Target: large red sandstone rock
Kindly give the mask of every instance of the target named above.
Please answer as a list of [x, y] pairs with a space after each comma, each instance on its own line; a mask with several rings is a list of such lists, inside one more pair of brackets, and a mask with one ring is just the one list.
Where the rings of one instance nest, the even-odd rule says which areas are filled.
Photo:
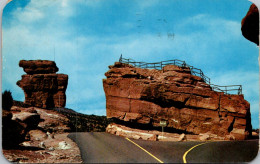
[[54, 73], [59, 69], [56, 66], [55, 62], [51, 61], [38, 60], [34, 61], [26, 61], [22, 60], [19, 64], [28, 74], [22, 75], [22, 79], [17, 82], [17, 85], [23, 89], [25, 94], [25, 104], [32, 106], [43, 108], [65, 107], [66, 101], [66, 94], [65, 94], [68, 82], [68, 75], [62, 74], [58, 74]]
[[42, 60], [33, 60], [25, 61], [27, 60], [22, 60], [19, 62], [19, 66], [22, 67], [23, 67], [24, 71], [28, 74], [43, 74], [56, 73], [59, 69], [57, 67], [55, 62], [54, 61]]
[[241, 26], [242, 33], [244, 37], [253, 42], [259, 45], [259, 13], [258, 9], [256, 5], [252, 4], [250, 7], [248, 12], [246, 16], [242, 19]]
[[227, 135], [231, 135], [238, 139], [244, 139], [251, 134], [251, 124], [250, 105], [243, 97], [243, 95], [226, 95], [223, 93], [213, 91], [211, 87], [204, 82], [202, 78], [192, 75], [189, 69], [171, 65], [166, 66], [161, 70], [136, 68], [130, 65], [120, 63], [116, 62], [114, 66], [109, 66], [110, 70], [105, 73], [107, 79], [103, 79], [103, 85], [106, 97], [107, 118], [116, 118], [123, 121], [132, 122], [143, 124], [151, 124], [155, 127], [160, 126], [160, 120], [167, 120], [167, 127], [173, 128], [195, 134], [201, 134], [205, 133], [214, 134], [223, 137]]

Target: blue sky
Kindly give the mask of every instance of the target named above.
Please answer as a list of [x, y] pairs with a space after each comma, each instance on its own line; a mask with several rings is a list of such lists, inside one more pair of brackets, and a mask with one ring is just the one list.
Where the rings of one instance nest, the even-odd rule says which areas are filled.
[[[211, 78], [211, 82], [218, 85], [226, 85], [239, 84], [243, 85], [244, 98], [250, 102], [253, 128], [259, 128], [259, 117], [258, 102], [259, 98], [258, 53], [258, 47], [244, 38], [241, 33], [241, 20], [246, 14], [251, 4], [248, 0], [135, 0], [94, 0], [14, 0], [5, 7], [3, 14], [3, 73], [2, 90], [11, 90], [15, 99], [23, 101], [24, 97], [23, 91], [15, 84], [25, 72], [17, 65], [21, 59], [30, 60], [40, 59], [45, 60], [55, 60], [59, 69], [59, 73], [69, 74], [69, 82], [67, 90], [67, 107], [86, 114], [105, 115], [105, 97], [102, 82], [104, 74], [113, 63], [118, 60], [121, 54], [127, 58], [131, 58], [137, 61], [155, 62], [164, 60], [175, 59], [185, 60], [187, 63], [203, 70], [204, 74]], [[174, 34], [174, 37], [168, 37], [168, 34]]]

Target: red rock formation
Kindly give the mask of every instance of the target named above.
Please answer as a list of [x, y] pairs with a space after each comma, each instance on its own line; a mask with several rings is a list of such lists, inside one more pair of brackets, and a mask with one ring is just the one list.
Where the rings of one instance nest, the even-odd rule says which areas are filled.
[[25, 141], [26, 136], [28, 132], [36, 128], [41, 121], [40, 116], [35, 110], [31, 110], [19, 111], [21, 112], [10, 110], [12, 111], [4, 110], [3, 108], [2, 118], [3, 128], [2, 126], [3, 134], [2, 138], [3, 140], [3, 147], [6, 148], [10, 148], [18, 146], [21, 142]]
[[206, 84], [202, 78], [197, 76], [192, 75], [190, 69], [186, 67], [180, 67], [172, 65], [167, 65], [161, 70], [136, 68], [130, 65], [117, 62], [112, 66], [109, 66], [110, 70], [104, 74], [108, 78], [103, 80], [103, 85], [106, 97], [107, 118], [116, 118], [123, 121], [144, 124], [149, 124], [155, 127], [160, 126], [160, 120], [167, 120], [167, 127], [185, 131], [194, 134], [199, 134], [203, 133], [214, 134], [223, 137], [231, 135], [238, 139], [244, 139], [251, 134], [251, 125], [250, 104], [244, 99], [243, 95], [226, 95], [222, 92], [213, 91], [210, 85]]
[[55, 63], [56, 62], [44, 60], [37, 60], [33, 61], [33, 60], [28, 61], [20, 60], [19, 66], [23, 67], [25, 72], [28, 74], [22, 75], [22, 79], [17, 82], [17, 85], [23, 89], [25, 94], [25, 104], [32, 106], [43, 108], [64, 107], [66, 103], [66, 96], [65, 92], [67, 87], [68, 81], [68, 75], [62, 74], [55, 74], [58, 70]]
[[241, 28], [243, 36], [249, 40], [259, 45], [259, 13], [258, 9], [256, 5], [252, 4], [247, 14], [243, 19], [241, 23]]
[[54, 61], [42, 60], [33, 60], [25, 61], [27, 60], [22, 60], [19, 62], [19, 66], [23, 68], [26, 73], [31, 75], [34, 74], [47, 74], [56, 73], [59, 69], [57, 67], [55, 62]]
[[2, 142], [3, 147], [2, 152], [6, 159], [11, 162], [20, 163], [83, 163], [80, 155], [80, 151], [76, 144], [70, 139], [67, 136], [71, 130], [70, 127], [71, 122], [66, 116], [57, 111], [53, 110], [49, 110], [33, 107], [26, 108], [18, 106], [12, 106], [11, 111], [3, 110], [3, 137], [2, 135], [3, 144]]

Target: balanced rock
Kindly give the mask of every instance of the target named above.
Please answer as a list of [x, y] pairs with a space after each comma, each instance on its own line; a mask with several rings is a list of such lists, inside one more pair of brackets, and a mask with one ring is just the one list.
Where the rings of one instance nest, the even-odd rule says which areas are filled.
[[191, 134], [199, 134], [203, 133], [212, 134], [223, 137], [231, 134], [237, 139], [244, 139], [251, 135], [252, 128], [251, 123], [250, 104], [244, 99], [243, 95], [230, 95], [214, 91], [209, 84], [205, 83], [202, 78], [191, 74], [190, 68], [186, 67], [180, 67], [173, 65], [167, 65], [162, 70], [137, 68], [123, 63], [116, 62], [114, 66], [109, 66], [110, 70], [104, 74], [108, 79], [103, 79], [103, 85], [106, 97], [106, 105], [107, 117], [125, 121], [125, 122], [137, 124], [145, 124], [154, 127], [160, 127], [160, 120], [167, 120], [167, 128], [184, 131]]
[[54, 61], [42, 60], [33, 60], [25, 61], [27, 60], [22, 60], [19, 62], [19, 66], [23, 68], [26, 73], [31, 75], [34, 74], [48, 74], [55, 73], [59, 70]]
[[68, 75], [62, 74], [55, 74], [58, 70], [55, 63], [56, 62], [44, 60], [29, 60], [31, 61], [20, 60], [19, 66], [23, 67], [25, 72], [28, 74], [22, 75], [22, 79], [17, 82], [17, 85], [23, 89], [25, 94], [25, 104], [31, 106], [43, 108], [64, 107], [66, 103], [66, 94], [65, 94], [68, 82]]
[[254, 4], [252, 4], [249, 9], [249, 10], [244, 18], [242, 19], [241, 26], [242, 33], [244, 37], [252, 42], [257, 43], [255, 44], [259, 45], [259, 12], [257, 6]]

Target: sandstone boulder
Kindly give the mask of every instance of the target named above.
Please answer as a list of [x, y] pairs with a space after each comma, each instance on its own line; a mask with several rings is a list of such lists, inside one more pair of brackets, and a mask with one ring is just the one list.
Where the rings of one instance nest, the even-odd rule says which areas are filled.
[[41, 121], [40, 115], [38, 113], [34, 113], [26, 112], [21, 111], [20, 113], [14, 113], [12, 119], [13, 120], [18, 121], [16, 122], [21, 122], [19, 123], [25, 127], [23, 128], [27, 128], [30, 127], [30, 129], [35, 129]]
[[19, 62], [19, 66], [23, 68], [26, 73], [31, 75], [34, 74], [50, 74], [55, 73], [59, 70], [54, 61], [42, 60], [33, 60], [25, 61], [27, 60], [22, 60]]
[[[35, 130], [40, 122], [42, 121], [39, 114], [33, 110], [29, 110], [25, 111], [21, 110], [16, 110], [16, 107], [12, 106], [11, 111], [3, 110], [2, 114], [2, 118], [3, 128], [2, 127], [3, 133], [3, 137], [2, 135], [3, 141], [3, 147], [6, 148], [10, 148], [18, 146], [21, 143], [26, 140], [28, 132], [32, 131], [30, 130]], [[33, 112], [28, 112], [31, 111]]]
[[30, 140], [34, 140], [38, 141], [47, 139], [47, 134], [42, 131], [43, 130], [35, 129], [37, 130], [33, 130], [29, 131], [29, 134]]
[[[45, 131], [47, 135], [54, 135], [51, 133], [62, 133], [67, 132], [71, 130], [69, 124], [70, 124], [70, 120], [65, 116], [57, 111], [51, 110], [46, 110], [39, 108], [35, 108], [35, 109], [40, 116], [43, 121], [38, 124], [38, 127], [44, 131]], [[52, 138], [51, 136], [50, 138]]]
[[249, 10], [244, 18], [242, 19], [241, 26], [242, 33], [245, 38], [259, 45], [259, 11], [256, 5], [254, 4], [252, 4], [249, 9]]
[[67, 150], [65, 149], [70, 149], [71, 147], [69, 144], [64, 141], [60, 141], [62, 142], [59, 142], [59, 146], [58, 149]]
[[175, 130], [181, 130], [193, 134], [207, 133], [223, 138], [227, 135], [233, 134], [236, 139], [244, 139], [251, 135], [252, 126], [251, 125], [250, 104], [244, 99], [243, 95], [232, 95], [214, 91], [209, 84], [208, 84], [200, 77], [193, 75], [188, 67], [181, 67], [169, 65], [164, 67], [162, 70], [137, 68], [123, 63], [116, 62], [114, 66], [109, 66], [110, 70], [105, 73], [106, 79], [103, 79], [103, 85], [106, 97], [106, 103], [107, 117], [125, 121], [129, 123], [142, 124], [148, 125], [152, 127], [160, 127], [160, 120], [167, 120], [167, 128]]
[[186, 136], [183, 132], [179, 137], [178, 140], [179, 142], [182, 141], [186, 140]]
[[17, 82], [17, 85], [24, 90], [25, 98], [25, 104], [29, 106], [33, 106], [42, 108], [46, 108], [63, 107], [66, 105], [66, 94], [65, 94], [68, 83], [68, 75], [62, 74], [55, 74], [59, 70], [56, 66], [55, 62], [51, 61], [41, 60], [34, 60], [36, 61], [31, 60], [29, 61], [21, 60], [19, 65], [25, 69], [26, 75], [22, 75], [22, 79]]
[[201, 134], [199, 138], [201, 141], [205, 141], [210, 139], [210, 136], [209, 135], [205, 133], [206, 134]]
[[[107, 126], [106, 131], [108, 133], [116, 135], [123, 137], [131, 138], [136, 139], [148, 140], [153, 141], [171, 141], [175, 142], [182, 141], [189, 141], [208, 140], [223, 140], [228, 138], [228, 136], [225, 137], [227, 138], [216, 136], [218, 135], [210, 134], [202, 134], [198, 135], [190, 134], [178, 133], [174, 133], [164, 132], [156, 130], [143, 130], [126, 126], [121, 124], [112, 123]], [[229, 138], [230, 140], [233, 138]]]
[[2, 144], [3, 148], [11, 148], [17, 146], [19, 146], [17, 145], [25, 140], [25, 130], [23, 126], [19, 123], [16, 121], [12, 120], [12, 113], [9, 111], [3, 109], [2, 112]]

